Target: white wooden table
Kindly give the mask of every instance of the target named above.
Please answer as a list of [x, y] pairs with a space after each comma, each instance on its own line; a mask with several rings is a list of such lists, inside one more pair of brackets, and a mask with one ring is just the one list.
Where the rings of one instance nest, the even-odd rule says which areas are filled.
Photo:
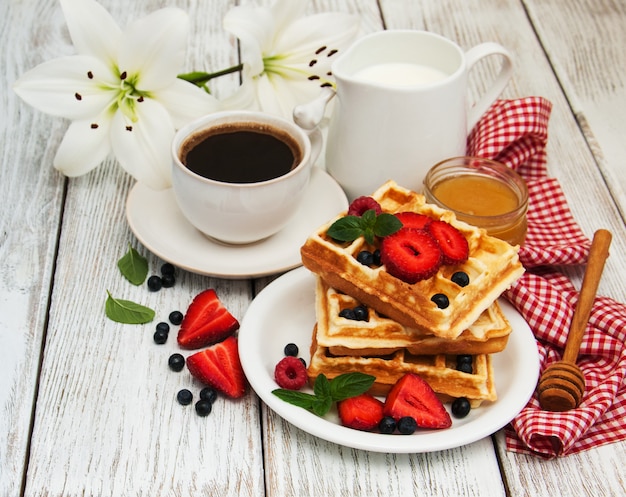
[[[251, 392], [239, 402], [220, 401], [207, 419], [177, 405], [174, 393], [190, 381], [186, 376], [167, 373], [166, 359], [175, 348], [174, 340], [160, 348], [152, 343], [152, 326], [117, 325], [104, 317], [105, 290], [157, 308], [157, 320], [165, 319], [170, 310], [183, 309], [202, 288], [214, 287], [233, 314], [242, 319], [251, 300], [272, 278], [237, 280], [210, 278], [180, 271], [176, 287], [147, 295], [146, 287], [134, 288], [120, 277], [115, 265], [130, 243], [142, 250], [125, 221], [125, 201], [133, 181], [111, 160], [87, 176], [67, 181], [50, 165], [67, 124], [28, 108], [10, 88], [18, 76], [42, 61], [73, 52], [61, 10], [56, 0], [3, 0], [0, 4], [0, 82], [0, 189], [3, 206], [0, 218], [0, 496], [160, 496], [247, 495], [253, 496], [412, 495], [520, 496], [525, 495], [626, 495], [626, 443], [616, 443], [577, 455], [549, 461], [506, 452], [502, 433], [453, 450], [421, 454], [383, 454], [350, 449], [315, 438], [282, 420]], [[504, 97], [542, 95], [553, 102], [549, 143], [549, 170], [561, 183], [577, 221], [589, 236], [600, 227], [611, 229], [615, 240], [599, 292], [626, 303], [625, 271], [626, 151], [624, 144], [626, 107], [626, 1], [616, 0], [322, 0], [311, 2], [310, 10], [341, 10], [360, 14], [365, 32], [388, 28], [428, 29], [452, 38], [465, 48], [486, 40], [499, 41], [516, 55], [516, 74]], [[187, 69], [219, 69], [237, 61], [235, 45], [221, 28], [222, 17], [235, 1], [135, 0], [101, 0], [121, 24], [165, 5], [178, 5], [191, 14], [193, 37]], [[163, 262], [145, 250], [153, 273]], [[234, 82], [226, 79], [217, 84], [224, 87]]]

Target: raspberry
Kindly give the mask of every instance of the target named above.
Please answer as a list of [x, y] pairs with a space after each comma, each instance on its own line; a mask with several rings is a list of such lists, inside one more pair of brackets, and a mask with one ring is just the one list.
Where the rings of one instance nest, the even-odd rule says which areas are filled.
[[292, 356], [286, 356], [276, 365], [274, 374], [275, 380], [280, 387], [283, 388], [293, 390], [299, 390], [307, 383], [308, 379], [305, 365], [303, 363], [300, 359]]
[[348, 211], [348, 215], [361, 216], [368, 210], [373, 209], [376, 213], [378, 215], [382, 213], [382, 209], [380, 205], [374, 198], [367, 196], [361, 196], [352, 201], [349, 207]]

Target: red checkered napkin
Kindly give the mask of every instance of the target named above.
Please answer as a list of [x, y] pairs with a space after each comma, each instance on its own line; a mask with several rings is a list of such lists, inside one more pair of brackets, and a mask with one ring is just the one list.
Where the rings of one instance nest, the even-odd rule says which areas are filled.
[[[528, 234], [524, 245], [520, 250], [520, 258], [528, 272], [504, 295], [526, 319], [536, 338], [542, 371], [550, 364], [561, 359], [570, 323], [579, 294], [568, 278], [558, 270], [560, 266], [586, 263], [591, 242], [582, 232], [573, 218], [558, 182], [553, 178], [547, 177], [545, 148], [551, 103], [541, 97], [529, 97], [517, 100], [500, 100], [494, 104], [472, 131], [468, 139], [468, 155], [487, 157], [507, 164], [526, 179], [529, 191]], [[626, 440], [626, 306], [607, 297], [597, 296], [581, 346], [578, 363], [586, 377], [586, 391], [580, 407], [564, 413], [554, 413], [542, 410], [535, 395], [505, 430], [508, 450], [551, 458], [575, 453], [608, 443]]]

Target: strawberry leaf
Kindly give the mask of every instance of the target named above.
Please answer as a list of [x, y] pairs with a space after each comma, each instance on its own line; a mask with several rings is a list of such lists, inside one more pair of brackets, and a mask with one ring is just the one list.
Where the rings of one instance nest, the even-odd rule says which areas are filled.
[[147, 259], [140, 254], [129, 244], [128, 246], [128, 250], [124, 256], [117, 262], [118, 267], [125, 278], [133, 284], [139, 286], [144, 282], [148, 272], [148, 266]]
[[142, 324], [147, 323], [153, 320], [155, 315], [155, 311], [149, 308], [128, 300], [116, 299], [107, 291], [108, 296], [105, 305], [105, 312], [108, 318], [116, 322], [127, 324]]

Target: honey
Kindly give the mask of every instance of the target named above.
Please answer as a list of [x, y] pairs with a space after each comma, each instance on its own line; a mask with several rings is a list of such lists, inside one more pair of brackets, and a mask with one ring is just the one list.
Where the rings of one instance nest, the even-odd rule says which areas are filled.
[[427, 201], [454, 212], [458, 219], [467, 223], [484, 229], [491, 235], [515, 245], [521, 245], [525, 239], [527, 228], [526, 213], [528, 205], [528, 193], [525, 183], [519, 175], [503, 164], [480, 158], [460, 157], [441, 162], [430, 170], [424, 181], [424, 191]]

